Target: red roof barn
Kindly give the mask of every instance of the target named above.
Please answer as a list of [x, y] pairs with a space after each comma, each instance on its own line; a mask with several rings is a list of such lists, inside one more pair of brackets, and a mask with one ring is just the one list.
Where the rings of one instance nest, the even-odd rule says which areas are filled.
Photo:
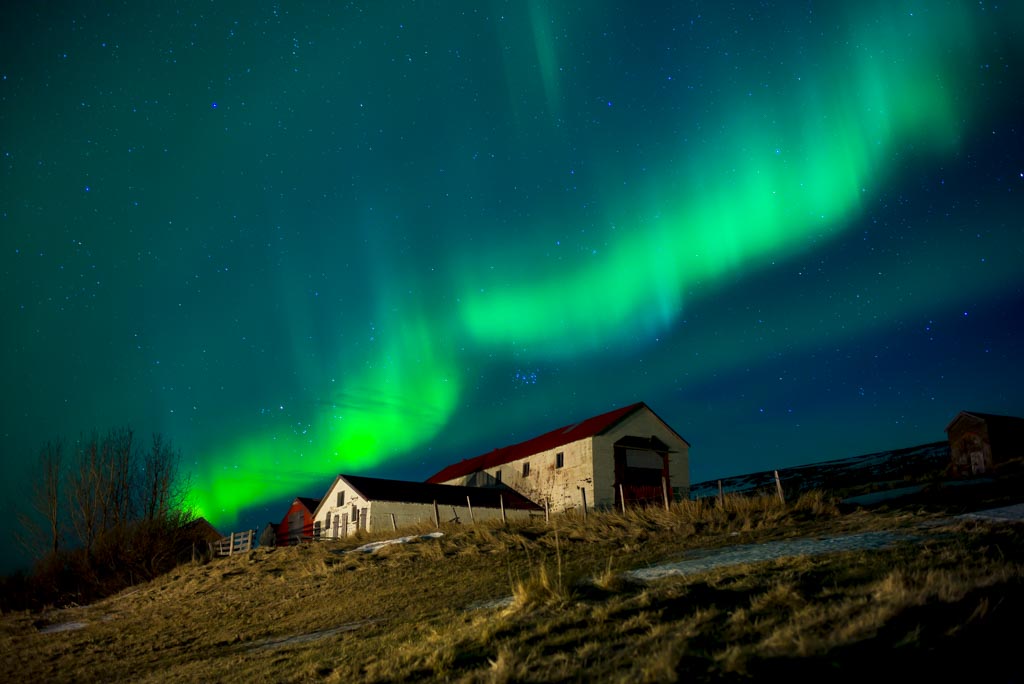
[[689, 444], [642, 401], [555, 429], [527, 441], [505, 447], [450, 465], [427, 479], [428, 483], [485, 487], [499, 485], [510, 487], [534, 502], [547, 502], [552, 511], [562, 511], [583, 505], [609, 507], [636, 503], [658, 503], [667, 495], [678, 499], [687, 498], [689, 486], [688, 458]]

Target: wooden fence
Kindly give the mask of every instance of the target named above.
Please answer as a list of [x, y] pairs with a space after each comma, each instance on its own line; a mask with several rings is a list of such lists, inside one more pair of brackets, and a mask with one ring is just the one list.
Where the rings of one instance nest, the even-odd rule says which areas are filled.
[[254, 545], [256, 530], [252, 529], [242, 532], [232, 532], [229, 537], [225, 537], [211, 544], [214, 556], [230, 556], [236, 553], [242, 553], [251, 550]]

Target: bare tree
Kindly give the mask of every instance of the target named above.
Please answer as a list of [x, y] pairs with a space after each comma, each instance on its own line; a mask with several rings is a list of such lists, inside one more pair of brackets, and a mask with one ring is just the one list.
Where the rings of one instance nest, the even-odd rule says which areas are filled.
[[63, 475], [63, 444], [59, 441], [47, 443], [40, 452], [41, 478], [34, 489], [35, 508], [41, 512], [45, 521], [49, 532], [50, 548], [54, 554], [59, 550], [61, 531], [61, 495]]
[[60, 547], [62, 528], [61, 521], [63, 486], [63, 443], [59, 440], [48, 442], [40, 448], [36, 465], [36, 476], [33, 481], [30, 497], [31, 512], [19, 514], [22, 531], [25, 536], [21, 538], [22, 545], [34, 555], [40, 556], [50, 553], [56, 554]]
[[145, 458], [141, 479], [140, 495], [140, 509], [141, 519], [149, 521], [163, 519], [174, 513], [179, 512], [184, 503], [184, 483], [179, 473], [180, 453], [174, 449], [170, 442], [158, 434], [153, 434], [151, 447]]
[[53, 594], [72, 590], [76, 596], [103, 595], [112, 589], [154, 577], [177, 564], [196, 539], [196, 529], [187, 525], [193, 514], [186, 509], [189, 481], [179, 472], [180, 454], [162, 435], [154, 434], [149, 450], [143, 452], [130, 427], [110, 429], [102, 438], [97, 432], [81, 436], [70, 450], [59, 441], [49, 442], [40, 449], [28, 508], [17, 515], [23, 526], [16, 534], [20, 542], [36, 557], [44, 561], [33, 570], [40, 586]]
[[134, 433], [130, 427], [110, 429], [102, 444], [102, 471], [101, 482], [103, 493], [101, 501], [103, 530], [125, 525], [133, 520], [135, 513], [134, 498], [139, 457], [134, 441]]
[[101, 446], [98, 435], [94, 432], [88, 439], [80, 438], [73, 463], [68, 475], [67, 499], [74, 530], [81, 544], [89, 555], [97, 537], [102, 531], [105, 488], [103, 481], [104, 468]]

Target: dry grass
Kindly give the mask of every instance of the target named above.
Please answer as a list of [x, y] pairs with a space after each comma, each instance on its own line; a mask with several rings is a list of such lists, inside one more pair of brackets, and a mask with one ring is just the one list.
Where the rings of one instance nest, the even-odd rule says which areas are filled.
[[[361, 681], [431, 680], [485, 682], [573, 680], [664, 681], [751, 677], [862, 678], [884, 664], [947, 677], [967, 670], [962, 652], [983, 652], [990, 674], [1021, 674], [999, 642], [1017, 634], [1016, 617], [1024, 606], [1024, 539], [1019, 528], [972, 523], [918, 530], [920, 540], [885, 549], [776, 560], [640, 585], [623, 581], [621, 571], [679, 557], [687, 550], [808, 535], [908, 527], [928, 517], [914, 512], [840, 515], [826, 498], [815, 494], [783, 507], [772, 497], [749, 500], [730, 499], [720, 508], [686, 501], [669, 511], [655, 509], [557, 518], [557, 529], [538, 521], [511, 526], [448, 527], [444, 539], [387, 547], [376, 554], [342, 553], [369, 538], [295, 548], [263, 549], [210, 563], [185, 566], [146, 585], [89, 606], [37, 614], [11, 613], [0, 619], [0, 676], [5, 680], [91, 680], [194, 681], [198, 680]], [[42, 634], [37, 626], [72, 621], [87, 622], [84, 630]], [[476, 607], [513, 594], [512, 606]]]

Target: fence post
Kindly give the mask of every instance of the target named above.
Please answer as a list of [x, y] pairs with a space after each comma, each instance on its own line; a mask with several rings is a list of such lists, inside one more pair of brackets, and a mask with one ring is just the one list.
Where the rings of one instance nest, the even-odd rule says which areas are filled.
[[235, 535], [234, 531], [230, 533], [229, 551], [228, 555], [230, 556], [233, 555]]
[[390, 515], [394, 531], [397, 531], [397, 526], [396, 517], [394, 513], [391, 513]]
[[623, 514], [627, 513], [626, 512], [626, 503], [624, 493], [624, 485], [620, 483], [619, 488], [621, 509]]
[[722, 481], [720, 478], [718, 481], [718, 504], [720, 507], [724, 505], [724, 494]]
[[776, 485], [777, 493], [781, 503], [785, 505], [785, 499], [783, 490], [778, 470], [774, 470], [774, 477]]
[[668, 491], [668, 479], [664, 476], [662, 478], [662, 486], [663, 494], [665, 509], [666, 511], [670, 510], [669, 496]]
[[468, 494], [466, 498], [467, 500], [467, 505], [472, 524], [475, 524], [475, 516], [471, 502], [471, 498]]
[[434, 508], [435, 522], [436, 527], [439, 528], [440, 524], [439, 517], [439, 512], [438, 505], [436, 500], [434, 500], [433, 505]]
[[503, 494], [499, 494], [499, 501], [500, 505], [503, 524], [507, 524], [507, 520], [504, 502]]
[[582, 503], [583, 519], [586, 520], [587, 518], [587, 505], [585, 488], [581, 487], [580, 490], [581, 491]]
[[550, 522], [549, 500], [546, 496], [544, 501], [545, 513], [545, 519], [546, 523]]

